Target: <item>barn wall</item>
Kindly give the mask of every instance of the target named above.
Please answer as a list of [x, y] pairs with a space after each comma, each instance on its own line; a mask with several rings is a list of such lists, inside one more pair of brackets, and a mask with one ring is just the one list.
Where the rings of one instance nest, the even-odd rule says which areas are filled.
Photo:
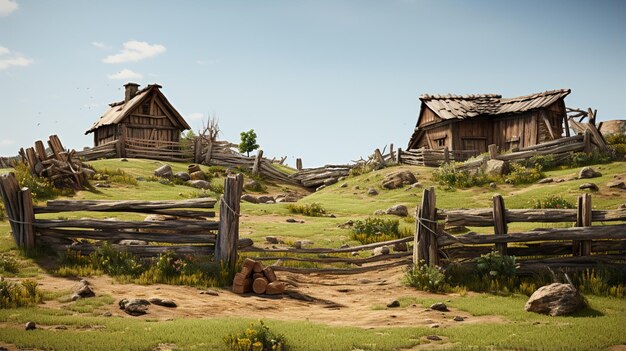
[[422, 108], [422, 114], [420, 122], [418, 126], [419, 127], [441, 121], [443, 120], [435, 114], [432, 110], [425, 105]]
[[126, 125], [126, 137], [130, 138], [141, 139], [167, 141], [172, 141], [176, 142], [179, 140], [180, 130], [178, 125], [174, 123], [176, 120], [174, 116], [164, 108], [164, 104], [160, 101], [160, 97], [155, 95], [147, 98], [134, 110], [121, 123]]

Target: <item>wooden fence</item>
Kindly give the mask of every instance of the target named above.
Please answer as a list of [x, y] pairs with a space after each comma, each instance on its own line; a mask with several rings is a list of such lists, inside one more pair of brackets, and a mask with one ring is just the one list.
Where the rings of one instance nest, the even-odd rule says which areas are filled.
[[[31, 249], [38, 245], [44, 246], [60, 252], [74, 250], [87, 254], [95, 250], [99, 245], [93, 241], [111, 243], [114, 248], [145, 257], [155, 256], [166, 251], [172, 251], [178, 254], [211, 255], [215, 252], [216, 258], [231, 265], [235, 264], [238, 247], [253, 245], [251, 240], [238, 240], [239, 204], [243, 183], [243, 175], [229, 176], [225, 181], [225, 192], [221, 202], [219, 221], [209, 220], [215, 217], [215, 212], [210, 210], [214, 208], [216, 200], [207, 198], [171, 201], [152, 201], [130, 200], [119, 201], [85, 200], [60, 200], [48, 201], [46, 206], [33, 206], [30, 188], [20, 188], [14, 175], [10, 173], [0, 176], [0, 190], [15, 241], [20, 248]], [[37, 215], [53, 213], [66, 213], [84, 211], [109, 214], [118, 213], [153, 214], [172, 216], [173, 220], [155, 221], [129, 221], [93, 219], [40, 219]], [[121, 245], [117, 243], [122, 240], [137, 240], [143, 242], [138, 245]], [[147, 243], [159, 243], [153, 245]]]
[[438, 167], [445, 163], [456, 162], [462, 162], [472, 157], [478, 156], [479, 152], [475, 150], [450, 150], [446, 147], [443, 149], [428, 149], [424, 148], [405, 150], [398, 149], [398, 157], [399, 163], [413, 165], [421, 166]]
[[19, 156], [16, 156], [12, 157], [0, 157], [0, 168], [9, 168], [13, 167], [20, 161], [20, 157]]
[[[594, 267], [598, 265], [626, 267], [626, 222], [626, 210], [592, 210], [591, 194], [584, 194], [579, 197], [577, 209], [506, 209], [503, 198], [499, 195], [493, 196], [493, 208], [462, 210], [445, 210], [437, 209], [434, 188], [424, 190], [422, 202], [416, 212], [416, 234], [414, 238], [413, 262], [423, 261], [431, 265], [444, 265], [453, 261], [473, 259], [493, 250], [516, 257], [521, 265], [520, 273], [529, 272], [546, 267], [578, 270]], [[512, 222], [563, 223], [574, 227], [552, 228], [541, 228], [530, 231], [509, 233], [507, 224]], [[494, 235], [481, 235], [474, 233], [453, 236], [444, 230], [446, 226], [493, 227]], [[623, 222], [615, 225], [604, 225], [604, 222]], [[592, 226], [592, 222], [601, 222], [603, 225]]]

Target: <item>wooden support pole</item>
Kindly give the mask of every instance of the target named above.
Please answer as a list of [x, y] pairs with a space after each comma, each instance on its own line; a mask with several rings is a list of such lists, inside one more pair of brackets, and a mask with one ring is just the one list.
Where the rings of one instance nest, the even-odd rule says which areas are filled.
[[258, 150], [257, 155], [256, 155], [252, 169], [252, 174], [254, 175], [258, 175], [260, 174], [260, 170], [263, 154], [263, 150]]
[[239, 220], [240, 202], [243, 186], [243, 174], [238, 174], [229, 176], [225, 179], [224, 186], [224, 193], [220, 205], [220, 221], [215, 253], [216, 260], [220, 261], [232, 271], [234, 270], [237, 259], [237, 245], [239, 238]]
[[209, 166], [212, 157], [213, 147], [213, 142], [211, 141], [209, 141], [208, 148], [205, 156], [204, 163], [205, 165]]
[[450, 162], [450, 153], [448, 148], [447, 145], [444, 149], [444, 162], [445, 164], [449, 164]]
[[390, 145], [390, 160], [395, 163], [396, 161], [396, 157], [394, 151], [394, 145], [392, 142]]
[[[506, 217], [506, 211], [503, 198], [498, 194], [493, 196], [493, 212], [494, 234], [497, 235], [507, 235], [508, 229]], [[499, 243], [495, 245], [498, 252], [502, 255], [507, 255], [507, 243]]]
[[119, 124], [118, 127], [118, 141], [117, 148], [118, 154], [116, 155], [120, 158], [125, 158], [127, 157], [126, 148], [126, 126], [123, 124]]
[[19, 245], [20, 241], [19, 233], [21, 229], [19, 223], [21, 216], [19, 212], [19, 185], [13, 173], [0, 175], [0, 193], [3, 201], [15, 242]]
[[302, 160], [301, 158], [297, 158], [296, 161], [296, 169], [299, 171], [301, 171], [303, 167], [302, 166]]
[[385, 165], [385, 162], [381, 152], [378, 148], [374, 150], [374, 157], [376, 161], [382, 165]]
[[566, 137], [570, 137], [571, 136], [570, 133], [569, 119], [566, 115], [563, 120], [564, 122], [564, 128], [566, 133]]
[[34, 212], [31, 191], [30, 189], [25, 187], [21, 189], [20, 193], [21, 201], [20, 201], [22, 213], [21, 219], [22, 223], [21, 222], [22, 229], [21, 231], [23, 236], [22, 241], [23, 244], [26, 249], [33, 249], [36, 243], [35, 240], [35, 235], [33, 225], [34, 219]]
[[498, 153], [497, 149], [497, 145], [493, 144], [491, 144], [488, 146], [488, 150], [490, 159], [497, 159]]
[[398, 148], [397, 155], [397, 163], [400, 164], [402, 163], [402, 159], [401, 157], [402, 153], [402, 149], [400, 148]]
[[591, 139], [591, 135], [589, 130], [585, 128], [583, 141], [584, 143], [584, 147], [583, 151], [586, 153], [590, 153], [592, 152]]
[[[423, 193], [421, 206], [417, 209], [416, 218], [416, 229], [414, 238], [413, 255], [413, 263], [417, 265], [423, 261], [425, 264], [434, 265], [438, 265], [438, 256], [437, 237], [436, 233], [437, 229], [436, 220], [436, 207], [434, 188], [430, 187], [429, 189], [424, 189]], [[432, 246], [432, 240], [436, 242]]]
[[[578, 197], [576, 227], [588, 227], [592, 226], [592, 208], [591, 195], [586, 193]], [[573, 254], [576, 256], [589, 256], [591, 253], [592, 240], [585, 240], [583, 241], [573, 241]]]
[[432, 266], [439, 266], [439, 258], [438, 241], [437, 239], [438, 235], [437, 214], [435, 192], [434, 187], [431, 187], [429, 191], [429, 211], [428, 215], [429, 241], [429, 264]]
[[194, 163], [199, 164], [202, 162], [202, 144], [201, 139], [200, 137], [196, 137], [194, 140]]

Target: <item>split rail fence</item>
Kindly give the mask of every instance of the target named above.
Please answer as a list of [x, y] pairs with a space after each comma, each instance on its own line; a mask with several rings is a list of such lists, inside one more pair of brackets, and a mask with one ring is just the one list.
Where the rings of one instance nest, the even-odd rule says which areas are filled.
[[[626, 268], [626, 210], [592, 210], [591, 194], [584, 194], [579, 197], [576, 209], [506, 209], [503, 198], [499, 195], [493, 196], [493, 208], [448, 210], [437, 209], [434, 188], [424, 190], [422, 201], [416, 212], [416, 234], [414, 238], [413, 263], [422, 261], [431, 265], [445, 265], [453, 261], [471, 260], [491, 251], [496, 250], [503, 254], [514, 255], [521, 266], [520, 273], [529, 273], [546, 267], [573, 270], [579, 270], [596, 267], [600, 265]], [[540, 228], [530, 231], [508, 233], [508, 224], [514, 222], [545, 223], [562, 223], [564, 227]], [[461, 235], [452, 235], [443, 230], [447, 226], [494, 227], [494, 235], [480, 235], [472, 232]], [[614, 225], [605, 225], [606, 222], [622, 222]], [[591, 225], [600, 221], [602, 225]]]
[[[20, 248], [31, 249], [38, 245], [48, 247], [58, 252], [73, 250], [86, 254], [93, 252], [103, 242], [109, 242], [113, 248], [126, 251], [141, 257], [151, 257], [167, 251], [172, 251], [178, 254], [207, 255], [215, 255], [216, 259], [234, 266], [238, 248], [252, 245], [252, 241], [248, 239], [239, 240], [238, 233], [239, 213], [239, 204], [243, 183], [243, 175], [229, 176], [225, 181], [224, 195], [220, 202], [220, 218], [216, 221], [213, 209], [217, 201], [209, 198], [169, 201], [153, 201], [131, 200], [118, 201], [96, 200], [58, 200], [48, 201], [46, 206], [33, 206], [30, 188], [20, 188], [13, 173], [0, 175], [0, 190], [15, 241]], [[154, 221], [129, 221], [98, 219], [41, 219], [37, 215], [56, 213], [68, 213], [78, 211], [112, 214], [117, 213], [152, 214], [173, 216], [174, 220]], [[117, 243], [122, 240], [137, 240], [147, 243], [138, 245], [121, 245]]]

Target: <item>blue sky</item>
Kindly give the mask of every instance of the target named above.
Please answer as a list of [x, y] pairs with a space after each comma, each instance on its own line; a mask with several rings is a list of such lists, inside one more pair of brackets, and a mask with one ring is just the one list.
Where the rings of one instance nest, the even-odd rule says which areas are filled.
[[54, 1], [0, 0], [0, 156], [16, 155], [18, 148], [57, 133], [67, 147], [79, 149], [93, 144], [92, 137], [83, 133], [105, 110], [108, 103], [124, 98], [122, 85], [128, 81], [144, 84], [158, 83], [170, 101], [197, 131], [208, 114], [218, 117], [223, 138], [237, 143], [241, 130], [255, 129], [261, 149], [270, 157], [288, 156], [288, 163], [294, 166], [296, 157], [301, 157], [305, 167], [355, 160], [391, 142], [405, 148], [415, 124], [420, 105], [418, 98], [422, 93], [498, 93], [508, 97], [561, 88], [573, 89], [566, 99], [567, 106], [598, 109], [599, 120], [626, 118], [626, 1], [438, 1], [422, 0], [366, 1]]

